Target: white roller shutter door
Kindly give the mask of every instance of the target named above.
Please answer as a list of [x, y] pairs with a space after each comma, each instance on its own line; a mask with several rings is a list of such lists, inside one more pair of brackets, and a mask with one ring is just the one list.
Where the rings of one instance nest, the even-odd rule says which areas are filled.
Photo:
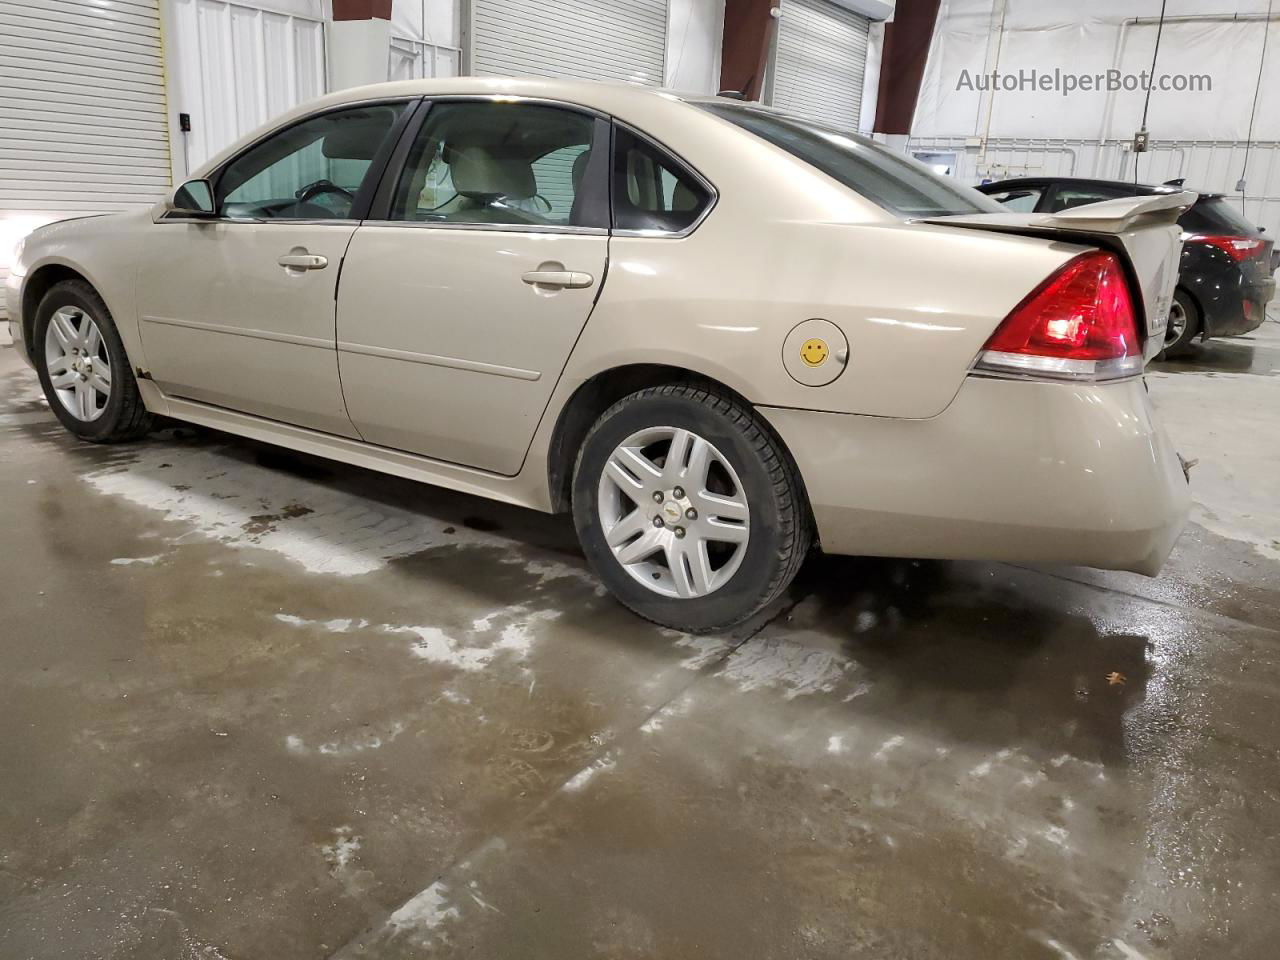
[[35, 225], [77, 213], [129, 209], [155, 201], [170, 186], [170, 161], [158, 0], [114, 0], [109, 6], [82, 0], [0, 0], [0, 278], [8, 273], [12, 245]]
[[472, 67], [475, 74], [483, 76], [545, 76], [626, 81], [656, 85], [663, 82], [666, 40], [667, 0], [472, 0]]
[[772, 104], [778, 108], [850, 131], [856, 131], [860, 115], [870, 22], [867, 18], [836, 5], [828, 0], [783, 0], [771, 76]]

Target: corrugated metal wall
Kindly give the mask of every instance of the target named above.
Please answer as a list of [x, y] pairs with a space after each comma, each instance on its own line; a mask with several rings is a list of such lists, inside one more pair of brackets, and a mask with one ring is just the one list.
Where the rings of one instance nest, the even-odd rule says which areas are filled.
[[667, 12], [667, 0], [472, 0], [473, 72], [478, 75], [548, 76], [621, 81], [660, 85], [664, 77]]
[[[237, 0], [170, 0], [171, 19], [167, 21], [170, 75], [166, 78], [159, 0], [112, 0], [109, 5], [80, 0], [0, 0], [0, 143], [0, 280], [8, 273], [13, 245], [34, 227], [70, 215], [126, 210], [148, 205], [168, 191], [175, 168], [178, 177], [256, 126], [326, 90], [324, 35], [320, 0], [284, 0], [294, 7], [313, 5], [314, 17], [284, 13]], [[168, 108], [191, 116], [192, 132], [170, 131]]]
[[829, 0], [783, 0], [768, 88], [772, 105], [852, 132], [857, 130], [860, 115], [870, 26], [868, 18], [837, 6]]
[[0, 13], [0, 280], [8, 273], [13, 244], [40, 223], [77, 213], [120, 210], [151, 202], [170, 185], [170, 160], [158, 0], [117, 0], [108, 6], [70, 0], [1, 0]]

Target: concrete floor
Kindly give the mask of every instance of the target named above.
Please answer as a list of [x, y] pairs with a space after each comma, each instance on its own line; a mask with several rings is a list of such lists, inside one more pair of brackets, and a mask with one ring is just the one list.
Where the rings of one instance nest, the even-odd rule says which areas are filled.
[[177, 430], [138, 446], [103, 448], [75, 443], [58, 426], [10, 347], [0, 357], [0, 957], [190, 960], [453, 956], [579, 958], [1273, 958], [1280, 927], [1280, 325], [1251, 339], [1210, 344], [1194, 362], [1164, 365], [1150, 383], [1183, 454], [1197, 458], [1194, 519], [1160, 580], [1071, 569], [833, 559], [811, 562], [787, 603], [736, 635], [698, 640], [648, 626], [619, 609], [584, 570], [569, 523], [201, 431]]

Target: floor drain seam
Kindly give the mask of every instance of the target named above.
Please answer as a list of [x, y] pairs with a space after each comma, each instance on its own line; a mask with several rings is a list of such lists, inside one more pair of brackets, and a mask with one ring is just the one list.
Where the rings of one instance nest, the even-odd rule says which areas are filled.
[[1221, 613], [1162, 599], [1147, 597], [1129, 590], [1106, 586], [1075, 578], [1069, 575], [1046, 570], [1032, 566], [1008, 563], [1008, 567], [1074, 584], [1097, 592], [1108, 593], [1186, 613], [1199, 618], [1238, 626], [1280, 636], [1280, 628], [1257, 624]]

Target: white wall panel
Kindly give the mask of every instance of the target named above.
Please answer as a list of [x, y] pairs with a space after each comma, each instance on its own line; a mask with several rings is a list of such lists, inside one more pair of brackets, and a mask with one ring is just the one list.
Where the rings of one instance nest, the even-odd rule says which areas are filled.
[[[912, 131], [920, 135], [1052, 136], [1103, 139], [1132, 136], [1140, 122], [1146, 97], [1144, 90], [1090, 91], [1000, 90], [989, 96], [968, 86], [993, 70], [1012, 77], [1025, 69], [1051, 73], [1056, 69], [1090, 77], [1114, 69], [1132, 75], [1151, 70], [1160, 5], [1144, 0], [1079, 0], [1071, 4], [1051, 4], [1030, 0], [942, 0]], [[1153, 137], [1173, 140], [1246, 139], [1260, 63], [1264, 66], [1263, 91], [1274, 90], [1280, 81], [1280, 22], [1267, 20], [1269, 0], [1171, 0], [1155, 66], [1158, 74], [1208, 74], [1213, 89], [1200, 91], [1153, 90], [1147, 121]], [[1264, 100], [1255, 118], [1254, 137], [1280, 140], [1280, 111]], [[1268, 34], [1267, 55], [1263, 60], [1264, 35]]]
[[223, 0], [170, 0], [173, 47], [171, 86], [172, 112], [189, 114], [192, 128], [186, 135], [174, 131], [177, 174], [183, 176], [239, 138], [300, 103], [322, 95], [326, 89], [324, 39], [324, 25], [319, 19], [276, 10], [319, 10], [299, 0], [288, 6], [280, 0], [246, 3]]
[[391, 28], [392, 35], [389, 64], [389, 80], [399, 80], [458, 76], [461, 71], [461, 0], [393, 0]]
[[670, 0], [666, 60], [665, 86], [682, 92], [700, 94], [713, 94], [719, 91], [725, 0]]
[[461, 0], [393, 0], [391, 25], [394, 36], [450, 47], [458, 46], [461, 33], [461, 19], [462, 15]]
[[[1113, 68], [1129, 74], [1151, 69], [1160, 7], [1144, 0], [1079, 0], [1071, 4], [1050, 4], [1029, 0], [942, 0], [908, 148], [958, 153], [958, 178], [969, 183], [1022, 175], [1061, 175], [1133, 180], [1136, 161], [1127, 146], [1141, 122], [1146, 93], [1141, 90], [1108, 92], [996, 91], [956, 90], [963, 70], [973, 77], [996, 70], [1008, 75], [1031, 69], [1093, 75]], [[1155, 69], [1158, 74], [1208, 74], [1213, 88], [1200, 92], [1152, 91], [1147, 119], [1153, 150], [1137, 158], [1137, 179], [1151, 184], [1183, 176], [1189, 188], [1224, 193], [1245, 216], [1274, 234], [1280, 233], [1280, 112], [1274, 101], [1280, 85], [1280, 12], [1270, 0], [1169, 0]], [[1246, 190], [1236, 189], [1243, 176]]]

